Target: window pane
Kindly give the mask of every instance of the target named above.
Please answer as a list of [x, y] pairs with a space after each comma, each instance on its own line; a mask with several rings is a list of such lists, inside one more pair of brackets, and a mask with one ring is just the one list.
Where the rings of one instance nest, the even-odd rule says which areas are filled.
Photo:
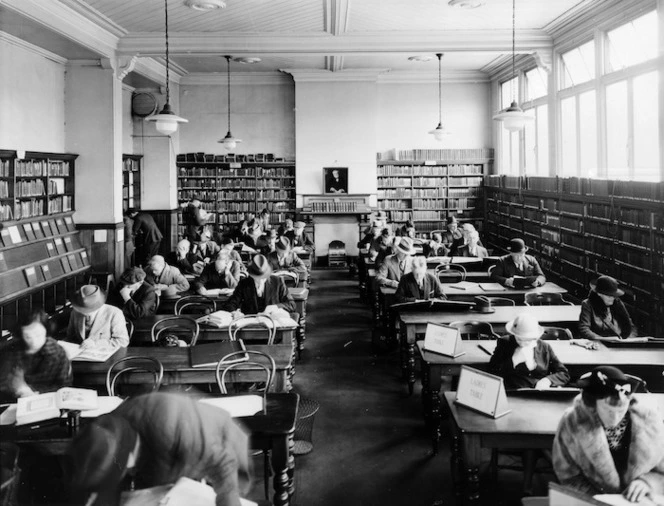
[[519, 140], [520, 132], [509, 132], [510, 139], [511, 161], [512, 167], [511, 173], [515, 175], [519, 175], [520, 157], [520, 147]]
[[606, 87], [607, 114], [607, 177], [610, 179], [623, 179], [629, 177], [628, 158], [628, 125], [627, 102], [627, 81], [621, 81]]
[[570, 97], [561, 101], [561, 137], [562, 145], [561, 176], [577, 176], [577, 144], [576, 121], [576, 97]]
[[537, 115], [536, 119], [537, 129], [537, 161], [538, 167], [537, 174], [540, 175], [545, 176], [549, 174], [549, 164], [548, 113], [548, 105], [543, 105], [537, 108]]
[[574, 86], [588, 81], [595, 78], [595, 57], [594, 42], [591, 41], [563, 54], [562, 53], [563, 69], [563, 88]]
[[658, 81], [656, 72], [652, 72], [634, 78], [633, 85], [634, 115], [634, 178], [640, 180], [657, 181], [661, 179], [659, 164], [659, 146], [658, 139], [660, 138], [658, 120]]
[[515, 100], [518, 94], [518, 77], [514, 78], [501, 84], [501, 110], [509, 107], [512, 101]]
[[[530, 121], [526, 123], [524, 130], [525, 146], [525, 173], [529, 175], [535, 175], [538, 173], [537, 168], [536, 134], [536, 121]], [[528, 113], [531, 114], [533, 110], [529, 110]]]
[[579, 176], [584, 177], [597, 177], [597, 119], [595, 91], [593, 90], [579, 95], [579, 141], [580, 159]]
[[548, 74], [543, 70], [538, 67], [525, 73], [527, 86], [527, 100], [533, 100], [540, 97], [546, 96], [548, 92]]
[[512, 172], [511, 156], [510, 147], [510, 132], [504, 129], [500, 125], [501, 148], [500, 152], [501, 156], [501, 170], [502, 174], [511, 174]]
[[622, 69], [657, 57], [657, 44], [658, 36], [656, 11], [651, 12], [613, 30], [607, 33], [608, 49], [608, 72]]

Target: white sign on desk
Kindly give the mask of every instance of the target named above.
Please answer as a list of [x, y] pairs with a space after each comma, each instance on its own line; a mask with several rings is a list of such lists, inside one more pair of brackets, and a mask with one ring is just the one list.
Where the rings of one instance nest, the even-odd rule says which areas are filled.
[[467, 366], [462, 366], [458, 386], [455, 402], [459, 404], [494, 418], [498, 418], [505, 415], [510, 412], [507, 401], [506, 394], [502, 378]]
[[423, 349], [428, 352], [431, 352], [454, 358], [456, 358], [466, 353], [464, 352], [459, 352], [460, 343], [461, 339], [459, 329], [455, 327], [430, 322], [427, 325], [425, 336]]

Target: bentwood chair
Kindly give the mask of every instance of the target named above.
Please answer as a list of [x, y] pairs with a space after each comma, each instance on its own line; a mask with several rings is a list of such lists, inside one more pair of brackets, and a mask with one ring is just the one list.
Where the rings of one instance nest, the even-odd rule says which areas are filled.
[[298, 272], [288, 271], [280, 271], [276, 272], [275, 271], [275, 275], [283, 280], [286, 287], [291, 287], [295, 288], [299, 286], [300, 277]]
[[138, 373], [140, 372], [153, 374], [152, 391], [156, 391], [160, 388], [163, 378], [164, 371], [163, 366], [159, 360], [151, 357], [143, 357], [137, 356], [135, 357], [126, 357], [117, 361], [108, 369], [106, 377], [106, 388], [109, 396], [116, 396], [116, 384], [119, 378], [124, 375]]
[[435, 275], [441, 283], [453, 283], [465, 280], [467, 273], [466, 268], [459, 264], [441, 264], [435, 267]]
[[540, 339], [545, 340], [570, 340], [574, 338], [570, 329], [559, 327], [543, 327], [544, 331]]
[[135, 330], [134, 323], [130, 320], [127, 319], [126, 321], [126, 325], [129, 339], [130, 339], [130, 341], [133, 336]]
[[512, 299], [507, 298], [503, 297], [486, 297], [487, 300], [489, 300], [492, 306], [516, 306], [516, 302]]
[[525, 294], [525, 305], [530, 306], [539, 306], [562, 305], [573, 305], [573, 303], [565, 300], [560, 293], [532, 292]]
[[216, 301], [209, 297], [202, 295], [188, 295], [177, 300], [174, 307], [174, 315], [184, 315], [188, 314], [197, 315], [201, 315], [213, 313], [217, 310]]
[[253, 335], [251, 339], [252, 342], [265, 340], [267, 345], [271, 345], [274, 344], [276, 333], [276, 323], [270, 316], [253, 314], [254, 315], [247, 315], [234, 321], [229, 325], [228, 330], [230, 340], [234, 341], [237, 340], [237, 333], [242, 329], [265, 332], [265, 337], [256, 339]]
[[[250, 350], [234, 352], [223, 357], [216, 366], [215, 375], [218, 387], [222, 394], [228, 394], [227, 376], [230, 371], [240, 371], [243, 369], [259, 367], [265, 371], [266, 375], [265, 382], [254, 391], [258, 393], [262, 393], [263, 403], [263, 408], [265, 411], [267, 404], [267, 394], [276, 375], [276, 365], [274, 359], [269, 355], [260, 351]], [[265, 498], [269, 499], [269, 482], [270, 474], [269, 451], [263, 449], [264, 479], [264, 486]], [[237, 359], [248, 355], [250, 357], [248, 361], [232, 362]]]
[[448, 324], [450, 326], [458, 328], [462, 339], [467, 340], [498, 339], [499, 337], [494, 331], [492, 326], [489, 322], [467, 321], [455, 321]]
[[151, 341], [155, 343], [159, 342], [162, 337], [167, 336], [174, 336], [179, 341], [184, 341], [189, 346], [195, 346], [199, 336], [200, 330], [198, 322], [191, 317], [185, 316], [174, 316], [164, 318], [154, 323], [151, 330]]

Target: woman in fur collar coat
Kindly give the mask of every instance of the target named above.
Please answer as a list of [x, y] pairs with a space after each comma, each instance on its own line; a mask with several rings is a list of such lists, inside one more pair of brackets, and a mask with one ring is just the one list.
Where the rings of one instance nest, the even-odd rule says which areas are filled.
[[590, 495], [601, 493], [622, 493], [628, 500], [636, 502], [650, 494], [664, 494], [664, 425], [661, 415], [643, 403], [631, 397], [631, 383], [620, 370], [609, 366], [602, 366], [581, 377], [578, 383], [583, 389], [582, 395], [576, 398], [572, 407], [566, 411], [559, 425], [553, 446], [553, 464], [555, 472], [561, 484]]

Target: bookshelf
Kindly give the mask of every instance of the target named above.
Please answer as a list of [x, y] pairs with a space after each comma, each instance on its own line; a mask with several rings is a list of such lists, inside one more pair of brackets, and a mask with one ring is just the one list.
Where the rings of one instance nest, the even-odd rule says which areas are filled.
[[141, 165], [143, 155], [123, 154], [123, 186], [122, 190], [123, 200], [123, 212], [130, 208], [140, 208], [141, 200]]
[[243, 218], [245, 212], [259, 213], [265, 207], [271, 212], [271, 223], [282, 223], [286, 218], [295, 216], [295, 162], [277, 159], [270, 155], [259, 154], [251, 155], [212, 155], [197, 153], [177, 156], [178, 181], [178, 235], [184, 233], [181, 208], [193, 197], [197, 196], [201, 201], [201, 207], [212, 213], [212, 218], [207, 222], [214, 223], [216, 230], [226, 232]]
[[631, 293], [623, 299], [641, 331], [648, 335], [664, 335], [664, 217], [662, 210], [664, 203], [664, 185], [649, 183], [582, 179], [578, 178], [522, 178], [511, 176], [488, 176], [485, 183], [486, 207], [486, 222], [485, 233], [489, 245], [503, 251], [509, 239], [519, 236], [523, 238], [537, 257], [548, 276], [579, 298], [587, 297], [590, 281], [601, 275], [610, 275], [621, 281]]
[[420, 237], [427, 236], [431, 231], [445, 228], [443, 224], [447, 216], [454, 215], [462, 222], [472, 222], [478, 230], [482, 230], [482, 222], [484, 217], [482, 188], [484, 175], [488, 174], [493, 156], [493, 150], [488, 149], [466, 150], [409, 150], [396, 152], [396, 159], [385, 159], [379, 154], [377, 164], [378, 208], [386, 212], [389, 221], [399, 226], [409, 220], [413, 221], [417, 233]]

